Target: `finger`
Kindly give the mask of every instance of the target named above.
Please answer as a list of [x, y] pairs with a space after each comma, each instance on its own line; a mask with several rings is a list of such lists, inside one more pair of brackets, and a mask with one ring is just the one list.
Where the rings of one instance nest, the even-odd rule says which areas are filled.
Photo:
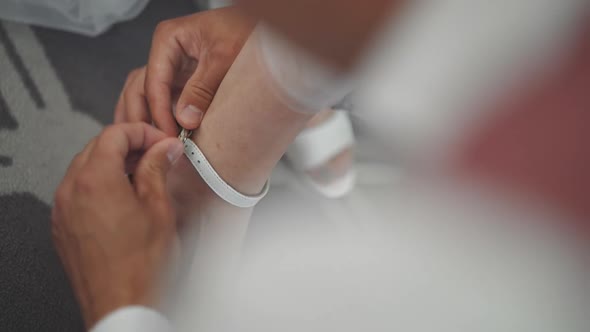
[[127, 89], [125, 93], [125, 116], [127, 122], [142, 122], [151, 123], [151, 118], [144, 90], [145, 76], [145, 68], [141, 68], [137, 73]]
[[145, 123], [138, 122], [136, 123], [126, 123], [109, 126], [99, 136], [89, 157], [88, 163], [92, 163], [97, 167], [110, 169], [114, 172], [119, 172], [124, 175], [126, 160], [130, 153], [140, 151], [144, 151], [148, 149], [153, 145], [167, 137], [164, 133], [157, 129]]
[[70, 164], [62, 181], [64, 183], [68, 182], [71, 178], [75, 177], [78, 172], [87, 162], [88, 158], [96, 143], [97, 137], [92, 138], [82, 151], [75, 155]]
[[196, 129], [201, 123], [204, 113], [209, 107], [221, 83], [232, 63], [232, 59], [224, 57], [213, 59], [209, 56], [205, 56], [201, 58], [196, 70], [187, 82], [179, 98], [177, 109], [176, 119], [181, 126], [187, 129]]
[[147, 67], [145, 83], [145, 92], [150, 109], [152, 118], [156, 126], [170, 136], [178, 134], [177, 125], [172, 113], [171, 92], [174, 86], [174, 77], [176, 69], [180, 67], [181, 62], [184, 52], [174, 38], [166, 35], [168, 32], [164, 28], [160, 28], [165, 25], [159, 25], [153, 39]]
[[134, 180], [135, 189], [140, 199], [148, 201], [150, 205], [157, 204], [159, 200], [167, 197], [166, 182], [168, 172], [173, 164], [182, 154], [184, 150], [182, 142], [174, 138], [170, 138], [159, 142], [150, 148], [140, 160], [135, 173]]
[[139, 162], [139, 161], [143, 155], [143, 153], [138, 151], [139, 152], [130, 152], [125, 162], [125, 173], [131, 175], [136, 172], [135, 171]]
[[78, 158], [80, 159], [80, 163], [83, 164], [87, 163], [88, 159], [96, 144], [98, 137], [95, 137], [90, 140], [82, 151], [78, 154]]
[[114, 124], [126, 122], [125, 111], [125, 109], [124, 104], [125, 106], [124, 98], [125, 88], [123, 88], [116, 105], [114, 115]]
[[115, 108], [114, 119], [114, 123], [119, 123], [126, 122], [125, 102], [125, 98], [126, 92], [130, 84], [133, 80], [137, 74], [137, 70], [132, 70], [128, 75], [125, 81]]

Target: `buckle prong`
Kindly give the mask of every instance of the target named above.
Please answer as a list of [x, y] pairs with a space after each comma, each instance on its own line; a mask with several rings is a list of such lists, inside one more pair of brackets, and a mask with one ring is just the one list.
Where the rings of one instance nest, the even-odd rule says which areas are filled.
[[190, 131], [186, 129], [182, 128], [182, 129], [178, 137], [183, 143], [192, 135], [192, 131]]

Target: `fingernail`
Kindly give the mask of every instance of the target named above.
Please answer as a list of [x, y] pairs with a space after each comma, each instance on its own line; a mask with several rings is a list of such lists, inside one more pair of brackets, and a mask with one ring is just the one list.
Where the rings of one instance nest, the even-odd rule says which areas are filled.
[[199, 125], [203, 117], [203, 111], [199, 110], [199, 109], [192, 105], [188, 105], [179, 113], [178, 118], [182, 123], [186, 125], [195, 126], [195, 127]]
[[184, 148], [183, 143], [179, 141], [175, 141], [169, 145], [167, 153], [167, 156], [172, 165], [173, 164], [178, 160], [183, 153], [184, 152]]

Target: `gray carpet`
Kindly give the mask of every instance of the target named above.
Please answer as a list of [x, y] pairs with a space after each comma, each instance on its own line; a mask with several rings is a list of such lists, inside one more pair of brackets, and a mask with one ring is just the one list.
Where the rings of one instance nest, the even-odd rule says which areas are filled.
[[78, 308], [50, 240], [49, 218], [53, 192], [72, 156], [112, 118], [113, 107], [128, 72], [146, 62], [152, 33], [156, 24], [163, 19], [187, 14], [196, 10], [190, 0], [154, 0], [139, 17], [132, 21], [119, 24], [95, 39], [48, 29], [37, 28], [10, 22], [0, 22], [0, 331], [82, 331], [83, 327]]

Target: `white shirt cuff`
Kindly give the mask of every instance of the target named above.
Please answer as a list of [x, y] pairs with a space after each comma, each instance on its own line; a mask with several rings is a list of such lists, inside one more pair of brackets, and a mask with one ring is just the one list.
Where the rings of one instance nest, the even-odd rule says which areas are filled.
[[89, 332], [131, 332], [135, 331], [150, 332], [173, 332], [172, 326], [168, 320], [160, 313], [150, 308], [139, 306], [128, 306], [116, 310], [112, 312], [99, 321]]

